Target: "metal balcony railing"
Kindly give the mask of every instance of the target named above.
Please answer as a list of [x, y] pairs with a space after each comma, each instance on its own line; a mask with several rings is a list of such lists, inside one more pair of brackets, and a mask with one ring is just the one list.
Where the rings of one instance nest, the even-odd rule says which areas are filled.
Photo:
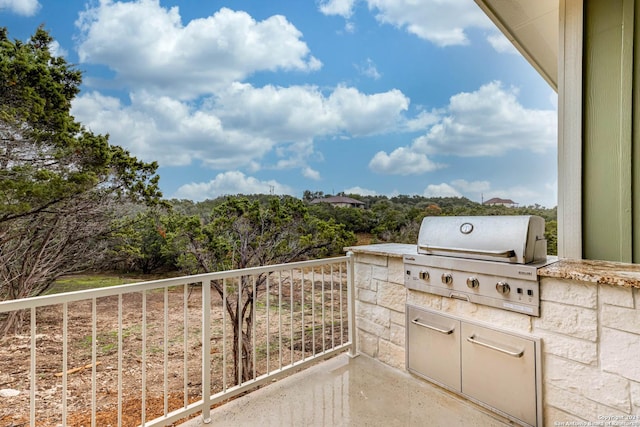
[[206, 424], [212, 406], [321, 359], [348, 350], [353, 356], [355, 349], [353, 262], [351, 254], [342, 257], [204, 274], [11, 301], [0, 302], [0, 318], [21, 310], [25, 318], [25, 333], [2, 337], [3, 356], [11, 358], [11, 372], [0, 372], [0, 388], [16, 390], [21, 394], [3, 401], [16, 403], [10, 408], [0, 408], [0, 420], [12, 419], [14, 424], [45, 425], [79, 425], [158, 426], [171, 425], [200, 413]]

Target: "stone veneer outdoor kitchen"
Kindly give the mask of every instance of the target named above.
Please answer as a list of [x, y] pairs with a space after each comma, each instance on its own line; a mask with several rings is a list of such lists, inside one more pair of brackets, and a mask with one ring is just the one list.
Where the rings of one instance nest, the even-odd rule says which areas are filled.
[[545, 425], [579, 425], [584, 421], [597, 425], [615, 425], [640, 426], [640, 265], [582, 260], [562, 260], [540, 269], [541, 316], [534, 317], [468, 302], [406, 289], [404, 283], [403, 254], [416, 252], [416, 245], [394, 244], [381, 244], [346, 248], [355, 255], [356, 317], [358, 351], [400, 370], [405, 370], [405, 307], [407, 303], [467, 319], [490, 324], [497, 328], [542, 338], [543, 419]]

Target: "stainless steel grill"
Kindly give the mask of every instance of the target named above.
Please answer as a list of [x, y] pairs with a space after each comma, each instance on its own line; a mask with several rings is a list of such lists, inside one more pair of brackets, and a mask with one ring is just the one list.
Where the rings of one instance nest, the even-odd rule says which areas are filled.
[[546, 261], [545, 222], [543, 218], [535, 216], [451, 216], [447, 217], [425, 217], [422, 222], [418, 238], [418, 253], [433, 255], [452, 256], [462, 258], [488, 260], [509, 263], [526, 264], [538, 261]]
[[[487, 216], [483, 217], [424, 217], [419, 234], [416, 252], [404, 255], [405, 281], [407, 288], [535, 316], [540, 316], [540, 294], [537, 270], [551, 261], [547, 258], [544, 219], [534, 216]], [[541, 339], [519, 334], [448, 313], [407, 305], [407, 370], [448, 389], [494, 411], [523, 426], [542, 426]]]
[[546, 240], [544, 236], [544, 219], [536, 216], [458, 216], [454, 217], [424, 217], [419, 233], [416, 254], [404, 254], [405, 282], [407, 288], [535, 316], [539, 316], [540, 297], [537, 269], [549, 263], [546, 250]]

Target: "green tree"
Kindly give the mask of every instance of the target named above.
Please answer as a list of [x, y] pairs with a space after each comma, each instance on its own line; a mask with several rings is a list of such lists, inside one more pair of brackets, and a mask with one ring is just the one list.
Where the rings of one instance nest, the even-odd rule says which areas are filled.
[[547, 251], [548, 255], [557, 255], [557, 220], [553, 219], [554, 220], [549, 220], [545, 222], [545, 237], [547, 241]]
[[323, 192], [321, 191], [315, 191], [313, 192], [309, 190], [305, 190], [303, 193], [303, 199], [305, 202], [309, 202], [315, 199], [319, 199], [324, 197], [325, 196]]
[[373, 235], [374, 233], [380, 240], [388, 242], [394, 240], [394, 237], [400, 230], [409, 225], [410, 221], [407, 215], [406, 207], [400, 204], [394, 203], [388, 200], [379, 200], [373, 204], [371, 209], [375, 215], [375, 226], [372, 230]]
[[[196, 216], [173, 215], [167, 223], [167, 236], [175, 253], [179, 253], [178, 265], [190, 274], [277, 264], [327, 256], [342, 252], [343, 247], [355, 243], [355, 235], [333, 220], [326, 221], [310, 216], [304, 201], [291, 197], [270, 196], [252, 200], [246, 197], [229, 197], [214, 208], [209, 218], [204, 220]], [[255, 299], [253, 284], [246, 275], [236, 284], [227, 284], [227, 300], [226, 309], [234, 326], [234, 355], [236, 373], [235, 378], [239, 375], [238, 357], [241, 353], [243, 380], [247, 380], [252, 371], [252, 343], [253, 306]], [[256, 278], [256, 295], [264, 291], [266, 276], [262, 275]], [[222, 283], [214, 281], [210, 284], [221, 297], [226, 293]], [[241, 335], [242, 345], [240, 350], [237, 343]]]
[[165, 210], [153, 207], [115, 221], [116, 228], [108, 240], [108, 249], [104, 266], [107, 270], [123, 270], [129, 272], [139, 272], [145, 274], [161, 271], [173, 271], [177, 270], [176, 261], [176, 254], [166, 251], [166, 230], [164, 225], [168, 214]]
[[[43, 28], [38, 28], [28, 42], [10, 41], [6, 28], [0, 28], [0, 255], [0, 299], [22, 298], [42, 294], [59, 275], [85, 268], [97, 258], [102, 239], [113, 231], [112, 220], [118, 216], [123, 200], [156, 204], [161, 196], [158, 187], [157, 164], [138, 161], [122, 148], [108, 144], [108, 136], [96, 135], [84, 128], [70, 114], [71, 101], [80, 92], [81, 74], [60, 57], [53, 57], [48, 49], [53, 40]], [[4, 331], [20, 326], [20, 314], [14, 313], [4, 321]]]

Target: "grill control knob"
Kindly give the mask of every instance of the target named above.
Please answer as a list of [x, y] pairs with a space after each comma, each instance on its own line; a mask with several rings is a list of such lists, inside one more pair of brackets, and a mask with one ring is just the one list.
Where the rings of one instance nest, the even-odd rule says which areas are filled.
[[479, 285], [479, 281], [476, 277], [470, 276], [472, 277], [468, 277], [466, 282], [468, 287], [472, 289], [477, 288]]
[[430, 276], [428, 271], [420, 271], [419, 273], [419, 277], [423, 280], [429, 280]]
[[496, 288], [497, 292], [502, 294], [505, 295], [509, 293], [510, 291], [510, 287], [508, 283], [503, 281], [501, 281], [496, 284]]
[[443, 273], [441, 277], [441, 280], [443, 284], [447, 285], [451, 285], [453, 282], [453, 277], [451, 273]]

